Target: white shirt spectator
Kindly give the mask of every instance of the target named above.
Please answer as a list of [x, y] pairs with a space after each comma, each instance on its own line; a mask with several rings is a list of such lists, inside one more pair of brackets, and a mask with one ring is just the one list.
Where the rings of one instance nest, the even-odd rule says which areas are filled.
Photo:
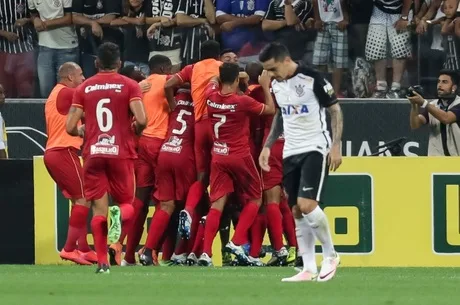
[[343, 14], [341, 6], [340, 0], [317, 0], [318, 2], [318, 8], [321, 20], [324, 22], [341, 22], [343, 19]]
[[[78, 40], [74, 26], [67, 26], [38, 32], [39, 45], [42, 46], [54, 49], [69, 49], [77, 47], [78, 43]], [[72, 13], [72, 0], [29, 0], [28, 3], [29, 9], [32, 11], [37, 10], [42, 21], [52, 20], [64, 17], [64, 13]]]

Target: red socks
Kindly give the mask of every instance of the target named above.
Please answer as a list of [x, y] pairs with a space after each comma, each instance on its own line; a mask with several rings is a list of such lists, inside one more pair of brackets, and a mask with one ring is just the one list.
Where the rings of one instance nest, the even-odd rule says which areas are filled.
[[215, 237], [219, 228], [220, 219], [222, 214], [222, 212], [216, 209], [212, 208], [211, 208], [206, 218], [205, 230], [204, 234], [203, 253], [204, 253], [208, 254], [211, 258], [212, 254], [212, 245]]
[[292, 212], [287, 202], [287, 200], [282, 200], [280, 203], [280, 209], [283, 219], [282, 217], [283, 228], [286, 238], [287, 242], [290, 247], [298, 247], [297, 242], [295, 230], [295, 222], [293, 217]]
[[236, 245], [242, 245], [248, 243], [248, 232], [258, 214], [259, 206], [255, 203], [249, 201], [243, 209], [240, 215], [238, 223], [236, 227], [234, 235], [231, 241]]
[[69, 223], [67, 238], [64, 248], [65, 252], [73, 252], [76, 248], [77, 241], [84, 235], [84, 239], [86, 240], [86, 223], [89, 212], [89, 208], [85, 206], [81, 205], [74, 205], [72, 208]]
[[122, 245], [127, 234], [131, 229], [134, 219], [134, 208], [132, 204], [120, 204], [119, 206], [121, 213], [122, 226], [122, 230], [121, 235], [119, 241]]
[[266, 208], [268, 224], [267, 223], [268, 229], [272, 238], [273, 246], [275, 251], [279, 251], [283, 246], [283, 234], [282, 217], [278, 203], [268, 203]]
[[147, 249], [156, 250], [162, 245], [159, 245], [160, 242], [168, 226], [170, 218], [169, 214], [162, 210], [157, 210], [154, 214], [153, 218], [151, 222], [145, 247]]
[[148, 208], [144, 207], [144, 203], [139, 199], [135, 197], [133, 204], [134, 214], [131, 228], [128, 233], [128, 237], [126, 247], [126, 253], [124, 259], [129, 263], [135, 263], [135, 253], [136, 249], [140, 242], [144, 228], [145, 223], [148, 211]]
[[199, 256], [202, 254], [203, 250], [203, 246], [205, 230], [205, 222], [203, 219], [203, 223], [201, 220], [198, 227], [197, 232], [193, 246], [190, 252], [191, 252]]
[[205, 188], [201, 181], [197, 181], [193, 183], [189, 189], [187, 197], [185, 207], [185, 209], [191, 216], [194, 212], [196, 207], [200, 201], [202, 197], [205, 190]]
[[83, 228], [82, 227], [82, 232], [78, 240], [77, 239], [78, 246], [78, 250], [82, 252], [88, 252], [93, 250], [89, 247], [87, 240], [87, 233], [88, 235], [87, 229], [87, 225], [85, 221], [85, 224]]
[[107, 241], [107, 236], [108, 232], [107, 225], [107, 218], [101, 215], [92, 217], [91, 225], [94, 241], [95, 248], [97, 255], [99, 265], [105, 264], [109, 265], [107, 257], [108, 252]]
[[250, 230], [251, 238], [251, 244], [250, 251], [249, 255], [254, 258], [258, 258], [259, 257], [263, 242], [264, 235], [267, 227], [267, 218], [265, 214], [258, 214]]

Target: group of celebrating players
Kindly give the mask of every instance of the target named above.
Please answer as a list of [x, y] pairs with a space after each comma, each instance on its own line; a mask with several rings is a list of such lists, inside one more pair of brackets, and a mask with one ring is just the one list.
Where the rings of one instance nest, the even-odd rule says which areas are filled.
[[[144, 247], [138, 251], [139, 262], [144, 265], [159, 265], [157, 253], [162, 252], [162, 260], [177, 264], [212, 266], [212, 243], [220, 230], [225, 263], [230, 260], [233, 253], [237, 265], [261, 266], [262, 244], [267, 227], [274, 252], [269, 265], [286, 265], [294, 262], [298, 253], [303, 265], [298, 274], [283, 281], [326, 281], [333, 277], [341, 260], [333, 247], [326, 218], [318, 203], [328, 166], [334, 169], [340, 165], [341, 155], [337, 147], [342, 131], [341, 113], [331, 85], [315, 72], [292, 61], [285, 47], [275, 43], [266, 47], [260, 55], [261, 63], [250, 63], [243, 73], [237, 64], [220, 62], [220, 44], [214, 41], [208, 41], [201, 46], [201, 61], [186, 67], [177, 74], [171, 74], [172, 62], [163, 55], [153, 56], [149, 62], [151, 75], [140, 82], [120, 74], [120, 52], [117, 44], [105, 43], [100, 46], [95, 63], [100, 72], [85, 81], [80, 67], [74, 63], [65, 63], [59, 70], [60, 82], [52, 91], [45, 105], [48, 140], [44, 157], [45, 166], [63, 194], [73, 202], [66, 243], [60, 254], [61, 258], [83, 265], [98, 264], [97, 273], [110, 273], [109, 265], [136, 266], [135, 256], [144, 229], [150, 201], [154, 202], [155, 208]], [[291, 99], [282, 84], [299, 76], [306, 85], [294, 85], [299, 99], [309, 95], [310, 89], [322, 124], [324, 108], [332, 109], [331, 114], [334, 137], [332, 146], [326, 125], [309, 135], [307, 149], [284, 146], [283, 117], [292, 113], [300, 116], [294, 124], [312, 122], [310, 105]], [[319, 274], [316, 267], [314, 248], [316, 237], [322, 242], [324, 259]], [[88, 245], [86, 224], [91, 206], [93, 215], [91, 221], [95, 252]], [[297, 137], [298, 130], [288, 131], [288, 119], [284, 121], [286, 139]], [[235, 228], [232, 240], [228, 236], [231, 221]], [[82, 146], [83, 167], [77, 154]], [[126, 247], [125, 256], [121, 259], [123, 243]], [[283, 232], [288, 244], [288, 250], [283, 243]], [[317, 132], [323, 136], [315, 143]], [[291, 150], [299, 152], [292, 156]]]

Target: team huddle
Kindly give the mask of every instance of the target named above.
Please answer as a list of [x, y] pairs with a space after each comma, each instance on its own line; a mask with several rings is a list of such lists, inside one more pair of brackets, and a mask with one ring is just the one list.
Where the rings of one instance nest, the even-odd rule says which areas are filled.
[[[110, 43], [101, 44], [95, 63], [100, 72], [86, 81], [80, 67], [73, 63], [65, 63], [59, 70], [60, 82], [52, 91], [45, 106], [48, 140], [43, 162], [66, 198], [73, 202], [66, 243], [60, 254], [61, 258], [83, 265], [98, 264], [96, 273], [109, 273], [111, 265], [136, 266], [136, 252], [141, 265], [159, 265], [158, 252], [162, 252], [161, 260], [180, 265], [212, 266], [212, 244], [219, 231], [223, 247], [223, 262], [246, 266], [262, 266], [262, 243], [267, 228], [274, 253], [268, 265], [288, 265], [298, 261], [299, 273], [283, 280], [287, 282], [310, 281], [328, 281], [334, 276], [341, 259], [334, 248], [325, 214], [318, 205], [328, 171], [337, 169], [341, 162], [340, 142], [343, 122], [340, 108], [331, 85], [314, 70], [292, 61], [286, 48], [278, 43], [269, 44], [259, 55], [260, 63], [249, 63], [243, 73], [237, 64], [220, 62], [220, 45], [214, 41], [208, 41], [201, 46], [201, 60], [172, 75], [172, 63], [166, 56], [156, 55], [149, 60], [151, 75], [141, 82], [118, 73], [120, 66], [120, 52], [117, 45]], [[155, 208], [144, 247], [138, 250], [151, 200]], [[315, 259], [315, 243], [317, 238], [322, 245], [324, 258], [319, 273]], [[92, 212], [91, 226], [95, 251], [88, 246], [86, 224], [91, 206]], [[325, 108], [331, 116], [332, 140], [327, 128]], [[229, 229], [231, 222], [236, 229], [229, 239]], [[77, 154], [82, 146], [83, 167]], [[123, 244], [126, 248], [122, 260]], [[284, 246], [283, 235], [288, 245]]]

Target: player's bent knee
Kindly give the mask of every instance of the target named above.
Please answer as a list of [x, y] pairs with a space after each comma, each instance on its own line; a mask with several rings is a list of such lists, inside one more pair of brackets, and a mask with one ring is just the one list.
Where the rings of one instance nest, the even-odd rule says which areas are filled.
[[277, 203], [279, 204], [281, 197], [281, 188], [280, 186], [276, 186], [272, 188], [264, 191], [265, 201], [268, 203]]
[[160, 205], [160, 209], [164, 211], [170, 215], [174, 212], [175, 208], [175, 204], [173, 200], [169, 201], [161, 202]]
[[311, 212], [318, 206], [318, 202], [316, 200], [305, 198], [298, 197], [297, 200], [297, 205], [302, 213], [304, 214], [308, 214]]

